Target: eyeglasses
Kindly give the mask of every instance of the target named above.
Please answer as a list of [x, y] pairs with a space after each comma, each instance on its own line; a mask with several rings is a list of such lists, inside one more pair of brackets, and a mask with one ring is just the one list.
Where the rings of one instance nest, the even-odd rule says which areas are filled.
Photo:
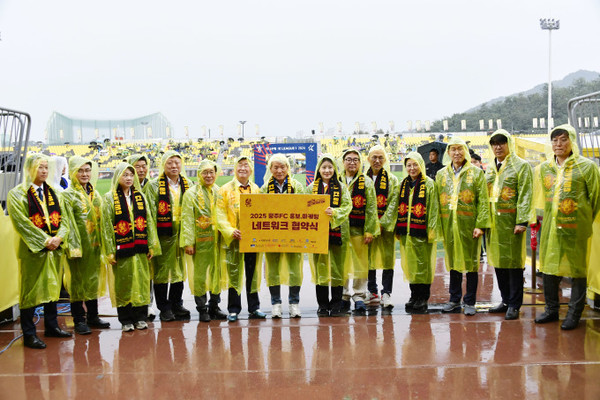
[[82, 174], [87, 174], [91, 173], [92, 170], [88, 168], [89, 169], [79, 169], [78, 172]]
[[346, 162], [350, 164], [355, 164], [360, 162], [360, 159], [358, 158], [347, 158], [343, 160], [345, 161], [343, 162]]

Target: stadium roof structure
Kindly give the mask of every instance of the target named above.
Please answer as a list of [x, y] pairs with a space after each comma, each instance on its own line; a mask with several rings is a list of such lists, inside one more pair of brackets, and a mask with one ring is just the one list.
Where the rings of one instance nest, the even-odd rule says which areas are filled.
[[63, 144], [67, 142], [73, 144], [80, 143], [84, 144], [93, 141], [109, 139], [119, 141], [133, 141], [140, 140], [145, 141], [155, 139], [168, 139], [173, 137], [172, 125], [163, 114], [159, 112], [131, 119], [114, 119], [104, 120], [72, 118], [57, 112], [53, 112], [46, 125], [45, 138], [49, 145]]

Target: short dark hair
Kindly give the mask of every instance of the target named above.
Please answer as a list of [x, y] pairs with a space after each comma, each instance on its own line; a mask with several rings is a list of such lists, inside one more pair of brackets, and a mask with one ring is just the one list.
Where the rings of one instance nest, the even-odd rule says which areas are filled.
[[437, 148], [433, 148], [431, 149], [430, 149], [429, 153], [435, 152], [439, 157], [439, 150]]
[[500, 134], [496, 134], [492, 136], [489, 141], [490, 145], [500, 145], [508, 143], [508, 138], [504, 135]]
[[551, 139], [553, 139], [560, 136], [565, 135], [568, 137], [569, 137], [569, 133], [567, 130], [563, 129], [555, 129], [551, 134]]
[[482, 161], [482, 159], [480, 155], [471, 150], [470, 153], [471, 158], [472, 158], [480, 162]]

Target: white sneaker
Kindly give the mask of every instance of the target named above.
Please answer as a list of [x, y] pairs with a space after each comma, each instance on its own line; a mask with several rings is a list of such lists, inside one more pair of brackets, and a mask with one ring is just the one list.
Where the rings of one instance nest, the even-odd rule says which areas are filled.
[[142, 330], [147, 329], [148, 327], [147, 323], [144, 321], [137, 321], [135, 324], [135, 329]]
[[394, 306], [391, 300], [391, 298], [390, 294], [386, 293], [385, 292], [382, 296], [381, 302], [383, 308], [393, 308]]
[[381, 299], [380, 298], [378, 294], [374, 294], [370, 292], [368, 292], [367, 296], [365, 302], [364, 300], [365, 305], [377, 305], [379, 304]]
[[126, 324], [122, 326], [122, 331], [125, 332], [130, 332], [135, 330], [133, 329], [135, 329], [133, 324]]
[[281, 304], [274, 304], [272, 307], [271, 317], [274, 319], [282, 318], [282, 308]]
[[298, 304], [290, 304], [289, 307], [290, 318], [299, 318], [301, 317], [301, 313]]

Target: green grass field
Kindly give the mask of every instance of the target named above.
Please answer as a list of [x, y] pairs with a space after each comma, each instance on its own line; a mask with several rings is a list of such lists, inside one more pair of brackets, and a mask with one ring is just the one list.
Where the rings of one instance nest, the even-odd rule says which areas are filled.
[[[111, 179], [99, 179], [96, 186], [97, 190], [103, 195], [110, 190]], [[221, 186], [228, 182], [232, 179], [232, 176], [218, 176], [217, 179], [217, 185]], [[293, 177], [302, 183], [306, 182], [305, 181], [305, 174], [297, 174]], [[399, 179], [403, 178], [399, 172], [393, 172]], [[196, 177], [191, 179], [196, 182], [197, 181]]]

